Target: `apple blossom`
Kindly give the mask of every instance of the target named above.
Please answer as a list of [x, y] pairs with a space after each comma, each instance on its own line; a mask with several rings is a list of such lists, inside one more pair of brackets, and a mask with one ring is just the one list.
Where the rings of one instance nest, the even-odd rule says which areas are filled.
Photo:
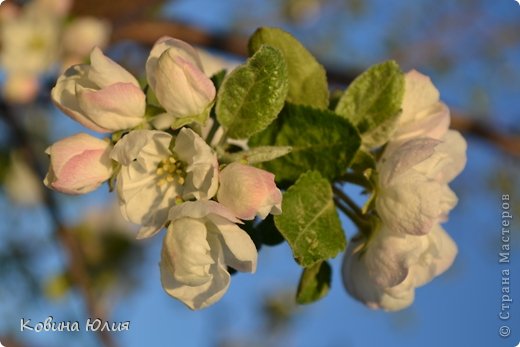
[[3, 69], [9, 74], [37, 75], [49, 70], [57, 57], [59, 33], [59, 24], [54, 17], [44, 12], [39, 14], [34, 9], [35, 4], [28, 4], [19, 15], [9, 18], [1, 23], [0, 28], [2, 47], [0, 51], [0, 62]]
[[151, 130], [140, 130], [132, 131], [121, 139], [114, 147], [111, 157], [122, 165], [117, 178], [117, 188], [122, 214], [130, 222], [142, 225], [137, 238], [153, 236], [166, 222], [169, 209], [179, 200], [197, 199], [206, 200], [214, 196], [218, 186], [218, 164], [216, 156], [212, 149], [196, 134], [191, 129], [183, 128], [175, 138], [166, 132]]
[[142, 123], [144, 118], [146, 104], [145, 95], [142, 91], [136, 79], [126, 70], [103, 54], [100, 49], [94, 48], [90, 55], [91, 65], [77, 65], [70, 68], [61, 75], [51, 93], [52, 100], [63, 112], [87, 128], [100, 132], [109, 132], [132, 128]]
[[83, 133], [80, 133], [59, 141], [47, 148], [46, 153], [50, 155], [50, 165], [49, 170], [44, 180], [45, 185], [48, 187], [66, 194], [83, 194], [94, 190], [105, 181], [111, 177], [112, 173], [112, 164], [109, 156], [111, 147], [108, 142]]
[[425, 234], [437, 223], [445, 220], [448, 212], [457, 204], [457, 197], [447, 185], [464, 167], [466, 159], [465, 154], [466, 144], [463, 138], [456, 132], [450, 131], [440, 140], [425, 137], [412, 139], [399, 144], [386, 151], [377, 166], [379, 175], [378, 186], [378, 195], [376, 201], [376, 209], [383, 222], [392, 230], [399, 233], [418, 234]]
[[402, 104], [402, 112], [398, 120], [397, 129], [390, 141], [401, 141], [416, 137], [429, 137], [437, 139], [442, 138], [448, 129], [450, 121], [450, 113], [448, 107], [440, 101], [440, 96], [438, 91], [432, 83], [429, 77], [420, 73], [413, 69], [405, 75], [405, 91]]
[[343, 261], [342, 274], [345, 287], [351, 295], [371, 308], [392, 311], [403, 309], [413, 302], [416, 288], [425, 284], [448, 269], [453, 262], [457, 253], [457, 248], [454, 242], [441, 226], [436, 224], [429, 234], [420, 236], [410, 235], [399, 235], [392, 232], [384, 226], [374, 234], [366, 246], [362, 240], [352, 241], [348, 247]]
[[211, 80], [205, 75], [198, 55], [194, 48], [182, 41], [167, 37], [163, 37], [157, 41], [151, 51], [146, 64], [146, 71], [149, 85], [155, 93], [157, 99], [166, 111], [166, 116], [171, 124], [178, 119], [183, 119], [202, 122], [206, 120], [216, 94], [215, 88]]
[[180, 300], [191, 309], [200, 309], [211, 305], [220, 299], [226, 292], [230, 282], [230, 275], [227, 270], [227, 265], [241, 272], [256, 272], [257, 252], [254, 244], [249, 235], [235, 224], [240, 222], [233, 214], [222, 205], [214, 201], [194, 201], [175, 206], [170, 210], [169, 215], [170, 224], [164, 238], [160, 265], [162, 285], [165, 291], [171, 296]]
[[280, 191], [276, 186], [273, 174], [269, 172], [247, 165], [235, 162], [225, 167], [220, 174], [220, 186], [217, 195], [217, 200], [231, 210], [239, 219], [250, 220], [254, 219], [256, 214], [263, 219], [270, 213], [277, 214], [281, 214], [281, 207], [282, 195]]

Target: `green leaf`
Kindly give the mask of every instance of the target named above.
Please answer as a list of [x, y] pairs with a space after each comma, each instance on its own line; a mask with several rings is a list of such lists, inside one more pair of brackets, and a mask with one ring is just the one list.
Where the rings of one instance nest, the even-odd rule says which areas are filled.
[[216, 110], [218, 122], [227, 129], [227, 134], [232, 138], [246, 138], [265, 129], [278, 115], [283, 107], [288, 88], [287, 66], [283, 57], [278, 49], [268, 46], [262, 46], [246, 64], [237, 68], [226, 77], [218, 92]]
[[249, 150], [242, 151], [234, 153], [219, 153], [219, 162], [231, 162], [238, 161], [242, 162], [246, 164], [255, 164], [263, 162], [272, 160], [283, 156], [291, 152], [292, 147], [288, 146], [261, 146], [257, 147], [254, 147]]
[[289, 91], [287, 97], [287, 101], [297, 104], [312, 106], [318, 108], [327, 108], [328, 104], [328, 86], [325, 69], [317, 61], [314, 57], [298, 40], [288, 33], [278, 28], [270, 28], [264, 27], [257, 30], [250, 39], [249, 44], [249, 50], [250, 54], [258, 51], [264, 43], [277, 48], [281, 51], [287, 63], [289, 76]]
[[278, 118], [267, 129], [251, 138], [249, 142], [250, 146], [292, 146], [292, 152], [282, 157], [262, 164], [262, 168], [274, 173], [278, 182], [286, 181], [294, 182], [300, 174], [309, 170], [316, 170], [331, 181], [344, 173], [360, 146], [360, 137], [355, 127], [347, 120], [335, 115], [332, 111], [315, 109], [304, 106], [287, 104]]
[[400, 112], [404, 90], [404, 77], [398, 65], [395, 61], [388, 61], [377, 65], [374, 65], [354, 80], [340, 99], [335, 109], [336, 113], [350, 120], [358, 129], [362, 135], [363, 144], [368, 147], [373, 147], [381, 145], [388, 141], [395, 129], [396, 122]]
[[300, 265], [307, 267], [335, 256], [345, 249], [346, 241], [333, 200], [333, 195], [330, 183], [316, 171], [311, 171], [301, 175], [297, 182], [286, 191], [283, 197], [282, 208], [283, 213], [274, 217], [275, 225], [290, 245], [295, 259]]
[[298, 287], [296, 298], [297, 303], [302, 304], [308, 304], [316, 301], [326, 296], [330, 288], [332, 270], [328, 262], [324, 261], [323, 262], [319, 262], [312, 266], [304, 269], [303, 270]]

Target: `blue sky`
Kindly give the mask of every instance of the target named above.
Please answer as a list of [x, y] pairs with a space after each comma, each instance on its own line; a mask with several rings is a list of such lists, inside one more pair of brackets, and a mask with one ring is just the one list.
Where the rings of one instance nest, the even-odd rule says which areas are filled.
[[[452, 187], [459, 197], [459, 205], [452, 211], [448, 222], [444, 226], [459, 246], [459, 254], [453, 266], [448, 272], [416, 291], [416, 300], [410, 308], [396, 313], [372, 311], [350, 298], [343, 288], [339, 274], [342, 255], [332, 261], [333, 275], [332, 289], [326, 298], [308, 307], [300, 307], [281, 340], [286, 347], [436, 346], [516, 346], [520, 339], [520, 266], [516, 263], [520, 253], [519, 224], [513, 226], [511, 277], [513, 302], [510, 321], [504, 322], [512, 328], [512, 335], [506, 339], [499, 337], [498, 330], [502, 323], [498, 317], [501, 295], [501, 270], [509, 266], [499, 264], [501, 195], [508, 193], [518, 203], [519, 186], [513, 186], [509, 192], [490, 187], [490, 180], [497, 175], [497, 167], [518, 174], [519, 165], [480, 140], [468, 136], [468, 163], [464, 172], [453, 182]], [[165, 294], [160, 285], [158, 262], [160, 254], [161, 237], [146, 241], [146, 258], [141, 267], [142, 285], [129, 296], [115, 303], [113, 321], [131, 321], [130, 331], [115, 334], [124, 347], [159, 346], [208, 347], [225, 338], [244, 341], [262, 339], [262, 322], [259, 318], [261, 299], [266, 295], [295, 290], [300, 273], [287, 245], [263, 248], [260, 253], [257, 274], [235, 274], [229, 292], [218, 304], [195, 313]], [[476, 17], [443, 48], [457, 59], [450, 72], [440, 71], [426, 63], [406, 61], [403, 65], [404, 69], [416, 68], [431, 75], [443, 98], [450, 107], [493, 116], [494, 123], [501, 128], [516, 127], [520, 108], [518, 98], [520, 50], [518, 46], [508, 47], [500, 57], [484, 56], [488, 45], [480, 39], [501, 24], [516, 23], [520, 20], [520, 7], [512, 1], [480, 2]], [[370, 14], [337, 27], [340, 40], [334, 48], [323, 52], [319, 59], [333, 64], [359, 67], [391, 58], [383, 46], [389, 38], [388, 29], [405, 13], [410, 16], [410, 29], [394, 40], [409, 40], [411, 47], [436, 31], [435, 22], [424, 10], [431, 1], [404, 2], [398, 3], [379, 0], [370, 2]], [[243, 0], [225, 1], [177, 1], [167, 8], [165, 15], [204, 27], [209, 30], [233, 30], [231, 24], [244, 13]], [[80, 304], [74, 299], [60, 303], [24, 305], [17, 314], [39, 321], [53, 314], [58, 321], [68, 319], [67, 312], [81, 312]], [[21, 337], [42, 345], [95, 346], [95, 340], [91, 335], [79, 340], [75, 334], [55, 336], [50, 333], [16, 333]], [[106, 193], [99, 192], [74, 202], [66, 197], [66, 218], [72, 221], [82, 213], [78, 206], [95, 205], [108, 198]], [[324, 34], [318, 29], [326, 23], [318, 22], [308, 26], [285, 26], [309, 46], [320, 47], [314, 40]], [[240, 30], [252, 32], [263, 16], [272, 12], [279, 2], [271, 1], [251, 1], [248, 7], [258, 7], [250, 27], [242, 23]], [[440, 1], [437, 15], [446, 15], [457, 10], [457, 5]], [[61, 255], [42, 261], [42, 271], [51, 271], [59, 264]], [[27, 222], [42, 226], [46, 218], [39, 211], [27, 211], [36, 218]], [[15, 330], [19, 320], [0, 322], [0, 331]], [[476, 107], [475, 90], [482, 90], [483, 106]], [[61, 129], [72, 132], [77, 130], [65, 119]], [[268, 17], [266, 25], [280, 25], [276, 18]], [[348, 235], [352, 236], [353, 230], [350, 222], [344, 221]]]

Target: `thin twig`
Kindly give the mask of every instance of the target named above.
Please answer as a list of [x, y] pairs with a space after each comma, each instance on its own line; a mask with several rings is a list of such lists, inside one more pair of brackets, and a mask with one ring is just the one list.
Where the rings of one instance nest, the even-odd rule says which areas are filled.
[[[62, 222], [57, 203], [52, 193], [47, 189], [43, 189], [43, 201], [55, 226], [55, 235], [67, 252], [69, 258], [70, 274], [74, 283], [80, 291], [85, 301], [86, 309], [91, 318], [97, 318], [105, 320], [105, 316], [104, 311], [94, 296], [82, 251], [77, 239], [66, 229]], [[30, 141], [25, 131], [14, 116], [10, 108], [4, 101], [0, 101], [0, 116], [11, 129], [13, 133], [13, 141], [23, 150], [22, 153], [26, 161], [35, 172], [42, 178], [44, 172], [36, 154], [33, 149]], [[100, 339], [106, 347], [116, 347], [117, 344], [108, 331], [101, 329], [97, 330]]]
[[343, 202], [343, 201], [336, 197], [333, 197], [334, 202], [335, 204], [339, 209], [341, 211], [357, 226], [359, 230], [363, 229], [364, 224], [359, 215], [358, 215], [348, 208]]
[[362, 216], [363, 214], [361, 208], [346, 194], [339, 188], [335, 185], [332, 185], [333, 192], [334, 192], [336, 196], [348, 205], [358, 216]]

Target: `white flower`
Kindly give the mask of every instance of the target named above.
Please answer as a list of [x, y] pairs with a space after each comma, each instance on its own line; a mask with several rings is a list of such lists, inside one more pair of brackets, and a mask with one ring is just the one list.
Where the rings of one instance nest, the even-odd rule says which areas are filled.
[[80, 133], [61, 140], [55, 143], [46, 150], [46, 153], [50, 155], [50, 163], [49, 170], [44, 180], [46, 186], [60, 192], [68, 194], [84, 194], [97, 189], [100, 185], [111, 177], [112, 173], [112, 167], [109, 155], [111, 148], [110, 144], [105, 141], [86, 134]]
[[239, 219], [250, 220], [254, 219], [256, 214], [263, 220], [269, 213], [276, 214], [281, 214], [281, 209], [282, 195], [280, 191], [276, 186], [273, 173], [240, 163], [234, 162], [225, 167], [220, 174], [220, 186], [217, 195], [217, 200], [231, 210]]
[[413, 302], [416, 288], [425, 284], [448, 269], [453, 262], [457, 253], [457, 246], [441, 226], [436, 224], [429, 234], [421, 236], [407, 235], [398, 235], [390, 231], [384, 226], [377, 232], [366, 246], [360, 241], [352, 241], [348, 247], [343, 262], [342, 274], [345, 287], [351, 295], [371, 308], [392, 311], [403, 309]]
[[450, 131], [440, 140], [429, 138], [415, 138], [400, 144], [385, 152], [377, 167], [379, 175], [378, 194], [376, 201], [376, 209], [383, 222], [393, 231], [404, 234], [413, 234], [418, 235], [427, 233], [435, 224], [445, 220], [448, 213], [457, 203], [457, 197], [447, 185], [464, 167], [466, 159], [465, 153], [466, 144], [461, 135], [454, 131]]
[[255, 272], [257, 261], [257, 252], [253, 242], [247, 233], [238, 227], [235, 223], [241, 223], [224, 206], [213, 201], [186, 202], [172, 208], [169, 214], [170, 225], [164, 238], [160, 265], [162, 286], [169, 295], [180, 300], [191, 309], [200, 309], [208, 306], [219, 300], [226, 293], [230, 280], [230, 276], [227, 270], [227, 265], [241, 272]]
[[5, 81], [4, 87], [3, 94], [7, 101], [14, 103], [28, 103], [33, 101], [37, 96], [39, 89], [39, 81], [37, 75], [29, 74], [16, 73], [8, 75]]
[[92, 17], [81, 17], [74, 20], [64, 28], [61, 44], [64, 56], [64, 68], [80, 63], [87, 57], [94, 47], [104, 48], [108, 43], [110, 32], [110, 26], [108, 22]]
[[[205, 75], [197, 52], [188, 44], [179, 40], [167, 37], [163, 37], [157, 41], [151, 51], [146, 64], [146, 70], [148, 81], [159, 102], [168, 113], [160, 118], [166, 118], [170, 124], [177, 119], [186, 119], [203, 123], [206, 119], [216, 94], [215, 88], [211, 80]], [[161, 123], [167, 121], [162, 119]]]
[[450, 113], [448, 107], [440, 101], [438, 91], [432, 83], [429, 77], [413, 70], [405, 74], [405, 91], [402, 106], [402, 113], [399, 118], [395, 133], [392, 138], [392, 141], [401, 141], [417, 137], [429, 137], [437, 139], [442, 138], [448, 129], [450, 121]]
[[25, 161], [21, 152], [15, 151], [17, 152], [11, 152], [9, 165], [5, 173], [4, 182], [3, 187], [9, 198], [14, 202], [23, 206], [36, 206], [43, 201], [43, 194], [41, 184], [41, 179], [37, 176], [32, 168]]
[[90, 55], [91, 65], [77, 65], [72, 67], [59, 77], [56, 86], [52, 89], [51, 96], [53, 101], [63, 112], [89, 129], [100, 132], [111, 132], [135, 127], [144, 121], [146, 98], [137, 81], [129, 72], [103, 54], [99, 49], [95, 48]]
[[59, 29], [60, 22], [53, 16], [45, 12], [37, 13], [34, 9], [34, 4], [28, 4], [20, 14], [3, 20], [0, 26], [2, 47], [0, 51], [0, 64], [7, 74], [39, 75], [50, 69], [57, 58], [58, 47]]
[[215, 195], [218, 185], [218, 164], [216, 156], [212, 149], [196, 134], [190, 129], [183, 127], [175, 139], [169, 134], [161, 131], [143, 130], [132, 131], [121, 139], [114, 147], [111, 157], [122, 165], [121, 169], [117, 177], [117, 188], [122, 214], [128, 221], [143, 225], [137, 237], [142, 238], [151, 236], [161, 229], [167, 219], [168, 211], [177, 201], [191, 199], [206, 200], [211, 198]]

